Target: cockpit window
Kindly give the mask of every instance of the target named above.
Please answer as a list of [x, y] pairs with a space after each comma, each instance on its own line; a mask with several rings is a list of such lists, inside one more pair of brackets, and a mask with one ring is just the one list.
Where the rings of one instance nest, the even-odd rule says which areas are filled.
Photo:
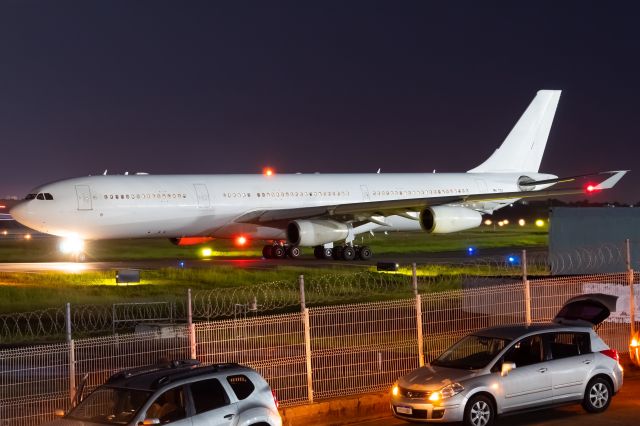
[[44, 200], [45, 198], [44, 199], [44, 194], [42, 193], [38, 193], [36, 198], [39, 200]]
[[52, 194], [48, 193], [44, 193], [44, 196], [46, 200], [53, 200], [53, 198]]
[[25, 200], [31, 200], [36, 198], [36, 194], [32, 193], [30, 194], [28, 194], [25, 198]]

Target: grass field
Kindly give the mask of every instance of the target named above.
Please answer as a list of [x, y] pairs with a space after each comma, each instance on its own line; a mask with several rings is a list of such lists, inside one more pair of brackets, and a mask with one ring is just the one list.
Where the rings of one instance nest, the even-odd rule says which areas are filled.
[[[32, 273], [0, 273], [0, 313], [28, 311], [61, 306], [67, 302], [74, 304], [109, 304], [117, 302], [156, 299], [184, 298], [188, 288], [195, 290], [209, 290], [256, 285], [261, 283], [283, 280], [294, 282], [301, 273], [310, 278], [328, 274], [351, 274], [355, 271], [351, 265], [340, 268], [323, 268], [281, 267], [265, 270], [252, 270], [223, 266], [207, 269], [162, 269], [142, 272], [142, 283], [135, 285], [115, 285], [115, 271], [70, 273], [54, 272]], [[479, 250], [497, 247], [528, 247], [545, 246], [547, 242], [547, 230], [543, 228], [510, 226], [496, 229], [485, 227], [449, 235], [437, 235], [398, 233], [367, 235], [360, 243], [369, 244], [377, 254], [412, 253], [429, 253], [443, 251], [461, 251], [472, 245]], [[165, 239], [92, 242], [86, 249], [91, 261], [147, 259], [187, 259], [199, 257], [201, 247], [175, 247]], [[0, 239], [0, 260], [4, 262], [34, 262], [63, 260], [57, 252], [57, 238], [35, 238], [29, 241]], [[454, 288], [460, 281], [459, 276], [477, 273], [491, 275], [491, 269], [481, 270], [477, 268], [430, 266], [420, 268], [420, 275], [442, 276], [441, 284], [432, 289]], [[240, 252], [227, 241], [215, 241], [209, 245], [214, 251], [214, 256], [237, 256], [256, 257], [260, 256], [261, 245], [255, 244]]]

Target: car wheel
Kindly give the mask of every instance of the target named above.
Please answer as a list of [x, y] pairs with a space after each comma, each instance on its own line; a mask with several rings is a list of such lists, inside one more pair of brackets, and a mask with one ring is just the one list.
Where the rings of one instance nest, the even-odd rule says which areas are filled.
[[596, 377], [590, 381], [587, 385], [582, 405], [585, 410], [590, 413], [599, 413], [605, 411], [608, 407], [611, 401], [612, 391], [611, 386], [607, 380], [601, 377]]
[[481, 395], [473, 396], [465, 407], [464, 418], [464, 426], [488, 426], [492, 425], [495, 419], [495, 410], [492, 401], [487, 396]]

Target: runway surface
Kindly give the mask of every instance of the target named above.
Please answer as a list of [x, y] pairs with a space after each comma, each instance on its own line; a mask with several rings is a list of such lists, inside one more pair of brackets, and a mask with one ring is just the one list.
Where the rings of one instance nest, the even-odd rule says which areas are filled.
[[[522, 248], [500, 248], [484, 250], [471, 257], [465, 252], [445, 252], [422, 254], [376, 255], [371, 261], [318, 260], [308, 255], [294, 260], [290, 259], [238, 258], [180, 259], [140, 260], [97, 262], [52, 262], [30, 263], [0, 263], [0, 272], [37, 272], [56, 271], [77, 272], [87, 270], [102, 271], [100, 270], [133, 269], [148, 270], [179, 267], [190, 268], [207, 268], [223, 266], [245, 269], [271, 269], [284, 266], [291, 267], [301, 267], [344, 268], [365, 269], [380, 262], [395, 262], [402, 266], [406, 266], [415, 263], [419, 265], [432, 264], [457, 264], [496, 263], [510, 255], [521, 256]], [[545, 247], [527, 249], [528, 255], [538, 257], [546, 255], [547, 251]]]

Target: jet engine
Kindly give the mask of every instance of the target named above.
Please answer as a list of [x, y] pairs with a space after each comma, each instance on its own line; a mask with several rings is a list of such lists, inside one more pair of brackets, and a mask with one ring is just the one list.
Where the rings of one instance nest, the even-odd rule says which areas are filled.
[[343, 240], [348, 236], [348, 228], [346, 224], [330, 220], [296, 220], [289, 223], [287, 229], [287, 239], [290, 244], [298, 246], [317, 246], [332, 242]]
[[439, 234], [448, 233], [474, 228], [480, 225], [482, 221], [482, 214], [474, 210], [463, 207], [441, 206], [435, 206], [423, 210], [420, 215], [420, 222], [422, 229], [429, 233]]

